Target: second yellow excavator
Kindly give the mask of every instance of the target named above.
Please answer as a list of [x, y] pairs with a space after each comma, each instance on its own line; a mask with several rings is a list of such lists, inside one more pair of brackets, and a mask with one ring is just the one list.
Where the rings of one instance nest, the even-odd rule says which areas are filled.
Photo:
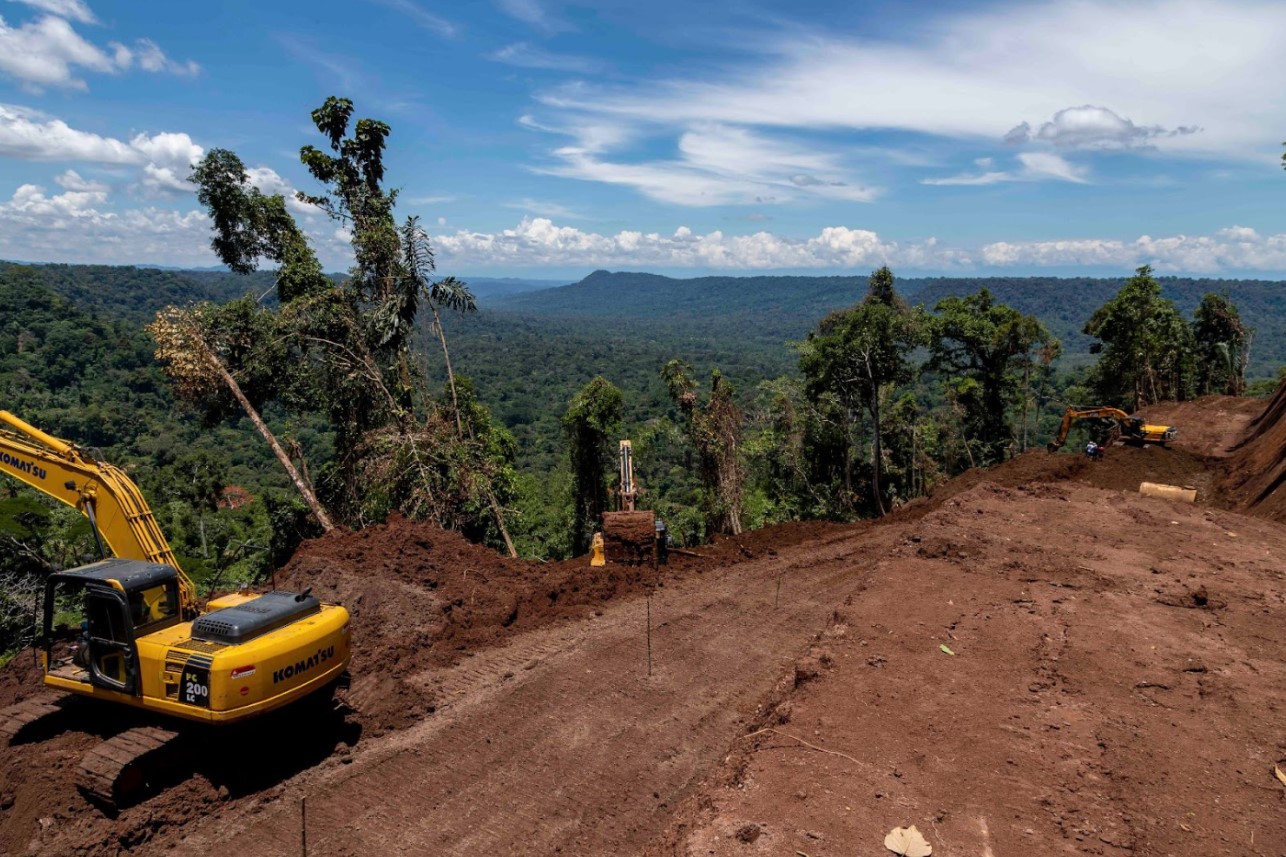
[[[103, 561], [48, 575], [43, 602], [43, 627], [37, 645], [46, 685], [72, 694], [125, 705], [173, 719], [211, 724], [240, 723], [332, 689], [345, 678], [350, 659], [350, 616], [345, 607], [321, 604], [308, 590], [298, 593], [275, 591], [259, 595], [235, 594], [212, 600], [202, 612], [193, 582], [184, 574], [137, 486], [124, 472], [64, 440], [50, 436], [5, 411], [0, 411], [0, 471], [82, 512], [89, 520]], [[148, 778], [147, 761], [180, 735], [174, 728], [150, 726], [127, 730], [102, 743], [82, 760], [80, 784], [87, 793], [104, 803], [118, 804]], [[62, 709], [59, 700], [37, 698], [0, 710], [0, 746], [7, 744], [33, 723]]]
[[1065, 411], [1058, 434], [1047, 446], [1049, 452], [1055, 452], [1065, 444], [1073, 422], [1083, 419], [1104, 418], [1114, 421], [1111, 440], [1115, 440], [1117, 436], [1126, 441], [1139, 444], [1158, 444], [1165, 448], [1177, 437], [1177, 429], [1172, 426], [1148, 424], [1142, 416], [1131, 415], [1120, 409], [1108, 407], [1082, 407], [1070, 406]]

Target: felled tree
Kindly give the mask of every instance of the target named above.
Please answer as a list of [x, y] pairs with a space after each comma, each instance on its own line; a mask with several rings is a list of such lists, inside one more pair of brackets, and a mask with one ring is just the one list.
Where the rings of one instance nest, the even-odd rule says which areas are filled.
[[734, 401], [732, 386], [725, 382], [717, 369], [712, 372], [709, 394], [705, 403], [700, 403], [696, 382], [692, 377], [692, 366], [680, 360], [671, 360], [661, 369], [661, 375], [668, 387], [672, 400], [677, 404], [684, 419], [686, 433], [696, 451], [704, 490], [708, 531], [735, 534], [742, 533], [741, 511], [744, 487], [744, 473], [739, 449], [743, 427], [742, 413]]
[[246, 332], [246, 328], [235, 328], [209, 319], [220, 311], [208, 303], [184, 310], [172, 306], [162, 310], [147, 328], [157, 342], [156, 353], [180, 398], [197, 404], [217, 402], [225, 390], [234, 398], [273, 452], [318, 522], [328, 532], [335, 526], [318, 500], [312, 487], [300, 473], [226, 364], [222, 353], [246, 347], [246, 341], [234, 334]]
[[594, 529], [609, 506], [608, 479], [614, 458], [612, 441], [621, 430], [623, 397], [619, 389], [600, 376], [590, 381], [572, 400], [563, 418], [563, 428], [567, 437], [573, 480], [575, 511], [573, 538], [573, 555], [581, 555], [588, 550]]
[[[390, 127], [374, 119], [353, 120], [353, 102], [332, 96], [311, 117], [327, 142], [325, 149], [303, 146], [301, 160], [323, 187], [319, 194], [298, 194], [298, 199], [339, 221], [352, 236], [355, 264], [342, 283], [324, 276], [304, 233], [299, 229], [282, 197], [265, 195], [251, 186], [243, 164], [230, 152], [215, 149], [192, 174], [216, 228], [212, 247], [233, 270], [249, 272], [262, 260], [278, 262], [279, 311], [257, 310], [272, 322], [271, 336], [255, 339], [255, 349], [282, 342], [294, 358], [270, 378], [260, 402], [276, 401], [297, 412], [324, 410], [333, 429], [336, 454], [327, 496], [348, 522], [360, 526], [394, 508], [461, 529], [480, 530], [472, 511], [480, 498], [511, 554], [515, 553], [504, 523], [504, 476], [513, 456], [482, 405], [466, 398], [451, 367], [439, 309], [473, 310], [475, 301], [465, 285], [452, 278], [433, 280], [434, 262], [426, 233], [412, 217], [400, 228], [393, 217], [397, 193], [384, 187], [384, 150]], [[410, 339], [420, 309], [426, 302], [431, 308], [448, 371], [449, 405], [431, 394], [410, 360]], [[263, 361], [238, 361], [220, 352], [229, 375], [238, 380]], [[223, 331], [195, 326], [207, 343], [216, 341]], [[193, 320], [217, 325], [223, 320], [202, 314]]]

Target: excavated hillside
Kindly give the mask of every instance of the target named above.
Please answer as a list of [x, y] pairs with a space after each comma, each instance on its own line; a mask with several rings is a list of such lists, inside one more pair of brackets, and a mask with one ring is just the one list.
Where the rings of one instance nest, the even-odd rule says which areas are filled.
[[[997, 468], [967, 474], [877, 523], [787, 525], [717, 542], [660, 570], [508, 561], [435, 528], [398, 519], [359, 533], [336, 533], [305, 545], [275, 581], [282, 588], [308, 587], [354, 612], [352, 708], [308, 723], [286, 720], [211, 738], [187, 778], [112, 819], [85, 803], [72, 784], [79, 755], [126, 724], [105, 716], [9, 749], [0, 762], [0, 851], [15, 854], [205, 854], [235, 844], [238, 855], [277, 855], [316, 854], [877, 854], [889, 828], [917, 824], [940, 854], [1279, 854], [1286, 839], [1285, 788], [1272, 773], [1286, 762], [1286, 578], [1277, 559], [1286, 549], [1286, 526], [1244, 512], [1234, 477], [1249, 449], [1262, 453], [1281, 426], [1267, 413], [1229, 457], [1263, 402], [1208, 399], [1148, 412], [1181, 428], [1175, 449], [1113, 447], [1101, 463], [1070, 453], [1029, 452]], [[0, 673], [0, 705], [37, 691], [30, 659], [21, 657]], [[1138, 496], [1143, 479], [1198, 487], [1195, 506]]]

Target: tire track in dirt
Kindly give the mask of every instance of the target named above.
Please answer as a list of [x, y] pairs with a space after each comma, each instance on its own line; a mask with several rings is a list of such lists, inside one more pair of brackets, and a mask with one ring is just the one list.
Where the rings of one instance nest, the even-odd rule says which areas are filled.
[[[632, 853], [662, 831], [676, 805], [717, 762], [763, 699], [877, 557], [856, 547], [870, 539], [866, 528], [660, 588], [652, 599], [654, 672], [646, 676], [645, 598], [605, 606], [600, 616], [573, 627], [551, 628], [522, 635], [506, 646], [482, 652], [453, 669], [422, 672], [412, 680], [438, 687], [443, 703], [437, 713], [415, 727], [360, 746], [348, 759], [307, 772], [288, 785], [280, 799], [239, 807], [188, 831], [180, 850], [205, 853], [234, 838], [244, 855], [296, 855], [300, 849], [299, 799], [307, 796], [310, 855], [397, 853], [466, 854]], [[780, 606], [773, 607], [778, 574], [783, 577]], [[154, 843], [157, 853], [173, 840]]]

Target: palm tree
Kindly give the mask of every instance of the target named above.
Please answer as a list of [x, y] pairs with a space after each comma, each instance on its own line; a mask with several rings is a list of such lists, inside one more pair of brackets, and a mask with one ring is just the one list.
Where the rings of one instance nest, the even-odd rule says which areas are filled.
[[435, 269], [434, 257], [427, 233], [421, 226], [417, 215], [408, 218], [402, 229], [403, 267], [426, 299], [434, 320], [433, 327], [439, 338], [442, 347], [458, 432], [463, 436], [463, 426], [459, 407], [455, 380], [439, 308], [447, 309], [461, 313], [476, 312], [477, 307], [475, 297], [464, 283], [451, 276], [434, 281], [432, 275]]

